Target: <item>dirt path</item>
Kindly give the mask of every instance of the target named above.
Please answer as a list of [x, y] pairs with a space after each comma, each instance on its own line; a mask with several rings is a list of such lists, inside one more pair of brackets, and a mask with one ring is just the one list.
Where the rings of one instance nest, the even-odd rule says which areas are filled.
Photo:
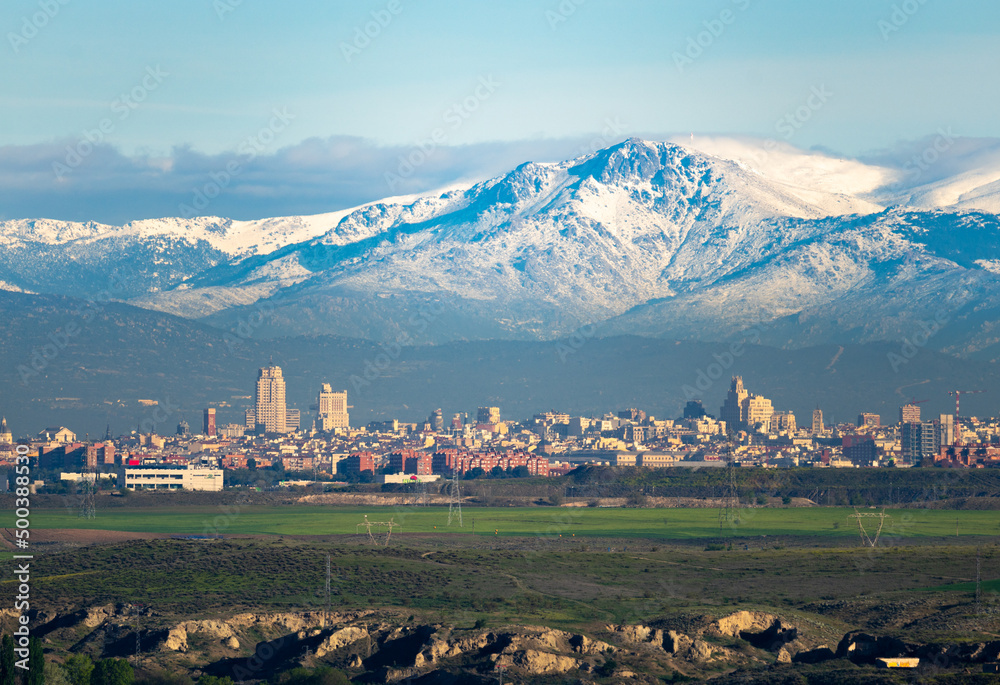
[[[173, 537], [167, 533], [118, 531], [82, 529], [32, 529], [29, 543], [60, 543], [91, 544], [114, 543], [140, 539], [160, 539]], [[3, 528], [2, 537], [7, 544], [12, 546], [14, 538], [13, 529]]]

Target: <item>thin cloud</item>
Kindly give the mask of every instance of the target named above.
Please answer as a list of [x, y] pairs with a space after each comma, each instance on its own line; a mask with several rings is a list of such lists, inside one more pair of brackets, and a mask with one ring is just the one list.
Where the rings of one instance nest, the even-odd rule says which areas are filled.
[[974, 170], [994, 170], [1000, 168], [1000, 140], [993, 138], [958, 137], [948, 129], [944, 128], [937, 132], [917, 140], [899, 142], [892, 146], [858, 157], [859, 161], [895, 169], [906, 170], [918, 169], [921, 173], [916, 176], [920, 184], [927, 184]]
[[[429, 191], [461, 181], [479, 180], [499, 175], [527, 161], [554, 161], [576, 157], [592, 150], [596, 141], [611, 144], [621, 139], [569, 139], [487, 143], [420, 150], [414, 147], [384, 147], [359, 137], [338, 136], [309, 139], [273, 152], [251, 155], [246, 148], [209, 156], [184, 146], [174, 148], [169, 156], [125, 155], [114, 146], [69, 140], [33, 145], [0, 147], [0, 219], [39, 218], [119, 224], [138, 219], [183, 215], [184, 207], [198, 207], [196, 214], [248, 219], [329, 212], [390, 196]], [[198, 193], [213, 194], [213, 184], [220, 187], [217, 195], [206, 203], [195, 203]]]

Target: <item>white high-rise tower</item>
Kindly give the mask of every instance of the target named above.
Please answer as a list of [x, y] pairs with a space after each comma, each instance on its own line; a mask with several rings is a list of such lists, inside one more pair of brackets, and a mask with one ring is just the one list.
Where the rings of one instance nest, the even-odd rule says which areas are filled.
[[347, 391], [333, 392], [330, 384], [323, 383], [319, 392], [317, 406], [317, 420], [316, 429], [326, 431], [349, 427], [349, 421], [347, 399]]
[[265, 368], [260, 369], [256, 389], [256, 395], [254, 419], [257, 431], [263, 432], [286, 433], [286, 415], [285, 384], [280, 367], [272, 365]]

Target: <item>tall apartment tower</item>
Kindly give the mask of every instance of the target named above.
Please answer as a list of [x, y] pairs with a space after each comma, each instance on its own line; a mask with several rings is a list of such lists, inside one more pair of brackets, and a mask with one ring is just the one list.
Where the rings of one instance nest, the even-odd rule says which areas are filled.
[[916, 404], [905, 404], [900, 409], [900, 424], [909, 423], [920, 423], [921, 421], [920, 414], [921, 416], [920, 407]]
[[256, 387], [256, 396], [254, 416], [255, 426], [258, 433], [266, 432], [281, 433], [287, 432], [286, 417], [285, 384], [280, 367], [271, 365], [260, 369]]
[[825, 429], [822, 410], [818, 408], [813, 411], [812, 420], [812, 434], [815, 436], [821, 435]]
[[900, 429], [900, 437], [902, 452], [901, 457], [905, 463], [918, 464], [925, 459], [932, 460], [939, 448], [938, 438], [939, 434], [938, 426], [933, 422], [904, 422]]
[[438, 408], [431, 413], [429, 417], [429, 422], [433, 431], [439, 433], [444, 432], [444, 425], [443, 412], [441, 408]]
[[349, 428], [349, 420], [347, 400], [347, 390], [337, 392], [333, 391], [330, 384], [324, 383], [319, 391], [317, 405], [317, 430], [326, 431], [341, 429]]
[[725, 421], [728, 430], [735, 431], [745, 429], [746, 422], [746, 418], [744, 410], [744, 402], [749, 398], [749, 393], [745, 390], [741, 375], [732, 377], [731, 387], [724, 402], [720, 410], [720, 420]]
[[205, 436], [212, 437], [217, 434], [216, 423], [216, 408], [204, 408], [203, 433]]
[[751, 394], [744, 401], [742, 407], [742, 417], [746, 425], [751, 429], [759, 426], [761, 430], [766, 432], [770, 431], [772, 418], [774, 413], [773, 407], [770, 400], [759, 395]]
[[477, 415], [477, 424], [496, 424], [500, 423], [500, 411], [499, 407], [479, 407]]
[[937, 439], [937, 446], [948, 446], [953, 445], [956, 441], [955, 425], [954, 420], [954, 415], [950, 414], [940, 414], [937, 424], [938, 428]]
[[880, 427], [880, 415], [874, 413], [864, 412], [859, 414], [857, 422], [857, 427], [860, 429], [872, 427]]

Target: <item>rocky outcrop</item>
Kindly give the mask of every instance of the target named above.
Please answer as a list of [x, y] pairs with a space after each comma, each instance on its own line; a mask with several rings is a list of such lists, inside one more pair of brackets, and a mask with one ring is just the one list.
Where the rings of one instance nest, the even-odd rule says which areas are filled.
[[680, 654], [686, 651], [691, 647], [693, 640], [688, 635], [673, 630], [669, 630], [663, 643], [663, 647], [668, 653], [675, 654]]
[[581, 634], [571, 635], [568, 641], [574, 653], [585, 655], [599, 655], [613, 652], [615, 648], [606, 642], [595, 640]]
[[709, 630], [718, 635], [741, 638], [756, 647], [775, 651], [780, 650], [783, 646], [797, 638], [798, 632], [794, 626], [785, 626], [779, 618], [771, 614], [760, 612], [738, 611], [713, 623]]
[[168, 632], [167, 637], [162, 647], [171, 651], [187, 651], [188, 647], [187, 637], [188, 633], [182, 624], [171, 628]]
[[233, 649], [238, 649], [239, 643], [233, 628], [229, 623], [211, 620], [202, 621], [186, 621], [176, 625], [169, 629], [162, 647], [171, 651], [188, 651], [188, 635], [200, 633], [223, 641], [236, 640], [237, 646]]
[[343, 647], [363, 639], [371, 637], [369, 631], [364, 628], [349, 626], [335, 631], [321, 642], [316, 648], [315, 653], [316, 657], [320, 658]]
[[634, 644], [641, 644], [650, 642], [654, 633], [654, 629], [642, 624], [638, 625], [607, 626], [608, 629], [618, 633], [624, 641]]
[[116, 615], [115, 609], [114, 605], [109, 604], [102, 606], [88, 608], [81, 622], [86, 628], [95, 628]]
[[[307, 612], [302, 614], [280, 613], [269, 614], [257, 613], [238, 614], [224, 621], [208, 620], [184, 621], [170, 628], [162, 645], [164, 649], [171, 651], [188, 651], [188, 636], [192, 634], [200, 634], [223, 641], [226, 646], [232, 649], [239, 649], [239, 634], [253, 628], [279, 631], [283, 633], [294, 633], [299, 640], [319, 633], [319, 625], [324, 620], [321, 612]], [[84, 619], [85, 626], [93, 627], [105, 622], [112, 616], [116, 615], [112, 606], [92, 608]], [[337, 615], [331, 617], [338, 622], [347, 622], [363, 616], [371, 612], [355, 612], [351, 614]], [[339, 647], [334, 647], [327, 650], [331, 651]], [[352, 628], [344, 630], [362, 630]]]
[[923, 659], [935, 664], [946, 663], [990, 663], [1000, 661], [1000, 642], [996, 641], [984, 642], [949, 644], [940, 644], [934, 643], [911, 647], [909, 655]]
[[811, 664], [815, 664], [837, 658], [835, 652], [825, 645], [821, 645], [811, 650], [806, 650], [797, 652], [792, 659], [794, 663]]
[[910, 651], [906, 644], [897, 638], [886, 636], [878, 637], [859, 631], [853, 631], [846, 634], [840, 642], [836, 651], [836, 656], [840, 658], [847, 658], [856, 663], [874, 663], [877, 658], [891, 658], [908, 656]]
[[665, 636], [662, 630], [640, 624], [638, 625], [606, 625], [607, 630], [620, 636], [621, 640], [627, 644], [635, 646], [643, 646], [647, 645], [670, 652], [675, 652], [676, 650], [670, 638]]
[[501, 653], [496, 659], [497, 665], [518, 668], [531, 675], [555, 674], [565, 673], [578, 667], [579, 663], [576, 659], [551, 653], [530, 649], [526, 649], [508, 654]]
[[[738, 611], [718, 619], [708, 616], [681, 616], [671, 625], [665, 620], [648, 625], [607, 625], [610, 641], [540, 626], [512, 626], [491, 630], [462, 630], [439, 624], [413, 624], [388, 612], [379, 620], [363, 618], [375, 612], [368, 611], [334, 616], [332, 627], [321, 628], [322, 614], [244, 613], [225, 620], [193, 620], [143, 631], [143, 644], [149, 648], [158, 643], [163, 652], [198, 652], [219, 660], [215, 666], [223, 669], [246, 663], [255, 642], [277, 652], [281, 668], [298, 666], [306, 657], [322, 659], [341, 668], [364, 670], [377, 682], [391, 683], [472, 669], [481, 673], [498, 665], [510, 669], [512, 679], [528, 682], [548, 676], [575, 678], [614, 678], [614, 682], [645, 678], [631, 675], [657, 664], [666, 672], [675, 671], [697, 677], [720, 669], [755, 668], [770, 664], [817, 664], [842, 657], [865, 665], [885, 657], [919, 657], [922, 663], [955, 665], [993, 662], [1000, 659], [1000, 642], [908, 644], [897, 638], [854, 631], [845, 634], [835, 650], [823, 645], [804, 650], [795, 627], [766, 612]], [[92, 628], [84, 641], [106, 657], [134, 648], [135, 605], [104, 605], [53, 617], [59, 628]], [[732, 643], [741, 639], [771, 650], [771, 657]]]
[[686, 657], [693, 661], [700, 662], [708, 661], [713, 655], [714, 649], [712, 645], [700, 639], [695, 639], [685, 654]]

